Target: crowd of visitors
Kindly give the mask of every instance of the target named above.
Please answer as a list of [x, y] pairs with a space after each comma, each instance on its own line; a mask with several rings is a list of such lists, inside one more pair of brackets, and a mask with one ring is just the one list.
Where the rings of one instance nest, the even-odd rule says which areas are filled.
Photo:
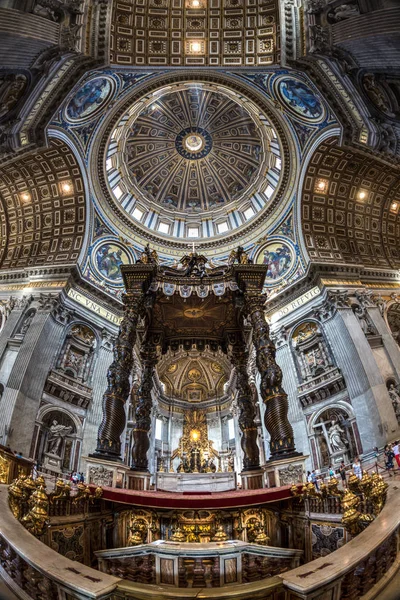
[[[361, 462], [359, 457], [357, 455], [351, 465], [346, 465], [344, 461], [341, 462], [339, 467], [335, 468], [330, 464], [326, 474], [318, 473], [315, 469], [307, 472], [307, 482], [312, 482], [318, 491], [326, 478], [331, 479], [334, 477], [339, 477], [343, 488], [347, 488], [347, 475], [351, 473], [355, 475], [361, 480], [363, 476], [363, 471]], [[385, 468], [389, 473], [389, 476], [400, 471], [400, 446], [399, 441], [396, 440], [393, 444], [387, 444], [384, 449], [383, 453]], [[379, 448], [374, 448], [376, 463], [379, 466], [378, 460], [379, 456]]]

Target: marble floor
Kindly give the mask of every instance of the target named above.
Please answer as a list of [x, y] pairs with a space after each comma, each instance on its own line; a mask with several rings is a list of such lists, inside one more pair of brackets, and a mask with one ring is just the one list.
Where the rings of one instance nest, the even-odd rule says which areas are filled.
[[381, 592], [376, 600], [400, 600], [400, 571], [398, 571], [395, 577], [391, 580], [386, 588]]

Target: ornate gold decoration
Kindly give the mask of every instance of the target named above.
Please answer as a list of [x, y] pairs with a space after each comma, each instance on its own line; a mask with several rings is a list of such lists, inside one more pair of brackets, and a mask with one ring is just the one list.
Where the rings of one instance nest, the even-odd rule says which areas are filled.
[[176, 542], [180, 542], [181, 543], [186, 541], [186, 537], [180, 527], [178, 527], [171, 536], [171, 540]]
[[140, 517], [135, 517], [132, 522], [130, 529], [131, 532], [127, 540], [128, 546], [134, 546], [139, 545], [144, 543], [147, 531], [148, 525], [145, 519]]
[[356, 493], [361, 491], [360, 486], [360, 481], [358, 477], [353, 473], [351, 473], [348, 479], [348, 486], [351, 491], [355, 493]]
[[36, 536], [40, 536], [44, 533], [48, 520], [48, 510], [49, 502], [43, 486], [39, 486], [32, 494], [29, 500], [29, 506], [31, 507], [29, 511], [22, 519], [22, 523], [26, 529]]
[[1, 453], [0, 454], [0, 483], [3, 484], [7, 484], [9, 480], [9, 477], [10, 463], [6, 456]]
[[90, 499], [91, 495], [90, 489], [89, 486], [88, 486], [83, 483], [79, 483], [77, 486], [77, 493], [74, 497], [72, 501], [73, 504], [77, 504], [80, 500], [86, 500]]
[[185, 470], [185, 461], [189, 464], [195, 452], [195, 455], [194, 465], [188, 465], [188, 468], [195, 472], [200, 470], [206, 461], [206, 457], [209, 459], [213, 457], [219, 459], [219, 454], [213, 447], [213, 441], [208, 439], [208, 432], [206, 416], [205, 412], [197, 410], [193, 410], [185, 413], [185, 418], [183, 428], [183, 436], [180, 438], [179, 447], [173, 451], [171, 458], [172, 460], [176, 457], [180, 458], [182, 462], [182, 470]]
[[94, 497], [95, 499], [99, 499], [102, 498], [103, 494], [103, 490], [102, 488], [98, 486], [95, 491]]
[[227, 540], [228, 539], [228, 535], [226, 534], [222, 525], [219, 525], [217, 529], [217, 531], [212, 539], [213, 541], [222, 542]]
[[259, 545], [267, 545], [270, 540], [270, 538], [268, 537], [264, 528], [260, 527], [259, 531], [256, 536], [253, 542]]
[[25, 491], [23, 487], [23, 481], [26, 476], [22, 476], [19, 478], [14, 480], [11, 484], [8, 489], [9, 493], [9, 505], [14, 517], [20, 520], [22, 516], [22, 504], [26, 496]]

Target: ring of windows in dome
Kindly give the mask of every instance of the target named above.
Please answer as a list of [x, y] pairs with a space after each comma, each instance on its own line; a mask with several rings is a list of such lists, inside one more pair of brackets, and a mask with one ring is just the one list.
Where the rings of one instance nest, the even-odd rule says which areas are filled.
[[115, 200], [134, 221], [162, 237], [183, 238], [187, 237], [205, 239], [228, 235], [253, 219], [269, 204], [281, 182], [283, 167], [280, 142], [274, 129], [266, 117], [254, 103], [231, 91], [212, 84], [184, 83], [159, 90], [135, 103], [117, 122], [108, 139], [104, 163], [108, 187]]

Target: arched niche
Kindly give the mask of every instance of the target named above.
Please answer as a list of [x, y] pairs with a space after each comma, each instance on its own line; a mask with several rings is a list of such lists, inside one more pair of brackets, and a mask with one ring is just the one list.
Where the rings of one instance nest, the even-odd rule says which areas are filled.
[[333, 358], [326, 340], [319, 323], [313, 320], [305, 320], [293, 328], [290, 338], [291, 345], [296, 361], [296, 365], [298, 376], [301, 382], [309, 381], [321, 375], [334, 365]]
[[68, 327], [64, 341], [56, 362], [56, 369], [65, 375], [81, 383], [90, 384], [92, 376], [94, 358], [97, 345], [97, 336], [93, 329], [84, 323], [76, 322]]
[[35, 458], [42, 466], [44, 470], [56, 473], [67, 473], [71, 471], [76, 470], [78, 463], [83, 431], [81, 423], [77, 416], [63, 409], [52, 406], [44, 406], [40, 411], [37, 418], [38, 432], [38, 438], [36, 446], [36, 453]]
[[389, 307], [386, 314], [387, 321], [391, 332], [398, 345], [400, 345], [400, 303], [394, 301]]
[[308, 424], [308, 431], [313, 465], [315, 469], [326, 470], [331, 464], [334, 468], [338, 468], [342, 460], [347, 464], [356, 456], [362, 453], [362, 448], [355, 415], [351, 406], [348, 402], [341, 401], [321, 408], [313, 413], [309, 419]]
[[28, 330], [31, 325], [37, 310], [36, 308], [29, 308], [21, 317], [17, 325], [15, 336], [20, 338], [24, 337]]

